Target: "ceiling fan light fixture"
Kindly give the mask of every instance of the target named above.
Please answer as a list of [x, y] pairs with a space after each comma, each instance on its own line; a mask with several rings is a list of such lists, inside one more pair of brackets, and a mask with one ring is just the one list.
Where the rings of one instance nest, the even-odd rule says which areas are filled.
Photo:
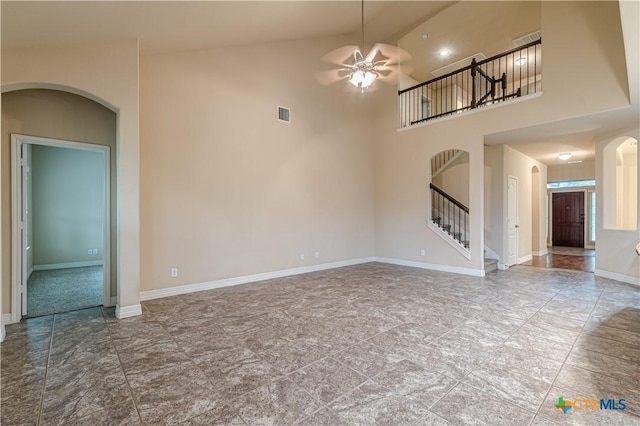
[[377, 74], [373, 72], [369, 71], [368, 71], [364, 73], [364, 77], [361, 86], [362, 88], [366, 88], [370, 86], [375, 82], [377, 78]]

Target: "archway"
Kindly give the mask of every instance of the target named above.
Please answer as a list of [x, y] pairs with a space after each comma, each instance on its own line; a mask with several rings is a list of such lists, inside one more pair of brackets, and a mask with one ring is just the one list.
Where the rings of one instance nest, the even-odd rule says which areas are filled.
[[[111, 264], [109, 270], [110, 292], [104, 300], [104, 305], [113, 306], [117, 301], [118, 251], [117, 219], [118, 215], [116, 195], [117, 171], [117, 143], [118, 137], [117, 108], [107, 102], [80, 90], [52, 84], [21, 83], [2, 86], [3, 122], [2, 134], [3, 142], [2, 168], [10, 169], [10, 134], [15, 133], [109, 146], [110, 150], [110, 230], [109, 235]], [[16, 292], [11, 291], [14, 272], [15, 256], [11, 254], [11, 232], [8, 228], [3, 231], [2, 257], [3, 261], [3, 298], [5, 302], [3, 312], [8, 312], [7, 303], [11, 299], [11, 315], [13, 323], [21, 318], [16, 307]], [[11, 217], [12, 204], [9, 193], [2, 193], [2, 214]], [[5, 181], [3, 187], [9, 187]]]
[[531, 228], [532, 250], [532, 254], [538, 256], [544, 254], [546, 251], [546, 244], [543, 245], [542, 240], [542, 231], [541, 222], [544, 217], [544, 212], [541, 200], [542, 186], [540, 171], [537, 166], [533, 166], [531, 170]]
[[638, 171], [638, 142], [636, 138], [624, 136], [613, 140], [606, 145], [603, 151], [603, 225], [604, 229], [633, 230], [637, 229]]

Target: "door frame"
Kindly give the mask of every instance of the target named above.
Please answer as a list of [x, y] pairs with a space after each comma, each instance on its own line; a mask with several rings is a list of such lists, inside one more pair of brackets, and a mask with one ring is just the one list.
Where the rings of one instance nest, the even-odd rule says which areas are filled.
[[[589, 226], [591, 219], [591, 213], [589, 207], [589, 192], [597, 190], [595, 186], [579, 186], [581, 187], [565, 188], [553, 188], [547, 189], [548, 207], [547, 216], [548, 214], [547, 245], [548, 247], [552, 247], [553, 235], [553, 193], [576, 192], [584, 192], [584, 209], [585, 213], [584, 236], [584, 249], [595, 249], [595, 242], [589, 240]], [[596, 191], [596, 202], [597, 202], [598, 193]]]
[[26, 249], [22, 251], [21, 230], [21, 220], [24, 208], [21, 198], [23, 181], [22, 176], [21, 153], [23, 145], [28, 144], [82, 150], [102, 153], [104, 160], [104, 198], [105, 205], [103, 229], [103, 306], [111, 306], [111, 250], [110, 183], [110, 146], [101, 145], [17, 134], [11, 134], [11, 170], [12, 232], [11, 237], [12, 245], [11, 307], [11, 322], [20, 322], [22, 315], [21, 287], [23, 286], [26, 295], [26, 280], [22, 283], [22, 277], [25, 269]]

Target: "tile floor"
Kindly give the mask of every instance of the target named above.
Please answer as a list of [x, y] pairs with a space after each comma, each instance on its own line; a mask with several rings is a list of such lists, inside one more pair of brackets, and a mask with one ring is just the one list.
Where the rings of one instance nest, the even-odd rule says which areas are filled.
[[[94, 308], [28, 320], [7, 327], [7, 339], [1, 346], [1, 420], [3, 425], [42, 424], [119, 425], [140, 424], [248, 424], [353, 425], [357, 424], [422, 425], [471, 424], [507, 425], [588, 424], [640, 424], [640, 288], [577, 271], [563, 271], [521, 266], [480, 278], [374, 263], [144, 302], [142, 316], [116, 321], [112, 309]], [[625, 399], [626, 410], [570, 410], [567, 415], [554, 407], [560, 398]]]

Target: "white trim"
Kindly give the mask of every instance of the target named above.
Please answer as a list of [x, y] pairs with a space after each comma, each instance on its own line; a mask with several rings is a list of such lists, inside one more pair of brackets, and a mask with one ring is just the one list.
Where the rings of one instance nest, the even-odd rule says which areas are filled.
[[399, 128], [395, 131], [400, 132], [435, 124], [449, 120], [454, 119], [484, 111], [488, 111], [492, 109], [500, 108], [506, 106], [535, 99], [542, 96], [543, 92], [542, 91], [501, 102], [490, 105], [485, 105], [479, 108], [471, 109], [458, 113], [454, 113], [435, 119], [426, 121], [422, 123]]
[[437, 235], [455, 249], [468, 260], [472, 259], [471, 258], [471, 251], [465, 248], [446, 232], [436, 225], [430, 220], [427, 221], [428, 228], [432, 230]]
[[369, 257], [365, 258], [361, 258], [295, 268], [238, 277], [224, 279], [207, 282], [178, 286], [161, 289], [140, 292], [140, 300], [142, 301], [207, 290], [250, 283], [260, 281], [302, 274], [336, 268], [374, 262], [375, 257]]
[[116, 310], [115, 314], [117, 319], [122, 319], [135, 316], [138, 316], [142, 314], [141, 304], [129, 305], [131, 306], [120, 307], [120, 305], [116, 305]]
[[424, 269], [440, 271], [473, 276], [484, 277], [485, 273], [484, 269], [475, 269], [462, 267], [458, 267], [420, 262], [389, 258], [381, 257], [375, 257], [375, 261], [378, 262]]
[[6, 337], [6, 333], [4, 324], [0, 324], [0, 342], [4, 341], [5, 337]]
[[530, 254], [518, 258], [518, 264], [519, 264], [532, 260], [532, 254]]
[[532, 256], [543, 256], [548, 254], [548, 248], [545, 248], [545, 249], [538, 251], [532, 251]]
[[498, 262], [497, 266], [498, 268], [498, 270], [502, 270], [503, 271], [509, 269], [509, 266], [501, 262]]
[[497, 260], [500, 261], [500, 256], [493, 250], [487, 246], [485, 244], [484, 249], [484, 258]]
[[98, 260], [96, 261], [87, 261], [73, 262], [52, 264], [36, 265], [33, 266], [33, 271], [39, 271], [52, 270], [73, 268], [95, 266], [103, 266], [103, 260]]
[[[11, 263], [12, 267], [11, 298], [11, 312], [13, 322], [20, 321], [22, 310], [20, 284], [23, 259], [20, 247], [20, 214], [22, 210], [19, 191], [20, 177], [20, 152], [23, 144], [29, 144], [81, 150], [102, 153], [104, 157], [104, 167], [105, 179], [104, 184], [105, 202], [103, 248], [103, 261], [100, 263], [104, 265], [103, 278], [103, 304], [108, 305], [111, 300], [110, 264], [111, 242], [111, 219], [110, 215], [111, 203], [110, 171], [111, 159], [111, 150], [109, 146], [16, 134], [11, 134], [11, 172], [12, 178], [11, 185], [12, 219], [12, 242]], [[38, 265], [42, 267], [51, 265]]]
[[612, 272], [601, 270], [599, 269], [595, 269], [594, 273], [596, 277], [597, 276], [605, 278], [619, 281], [638, 286], [640, 286], [640, 278], [638, 277]]
[[7, 314], [2, 314], [1, 319], [1, 324], [3, 325], [16, 323], [13, 321], [12, 314], [10, 313], [5, 313]]

